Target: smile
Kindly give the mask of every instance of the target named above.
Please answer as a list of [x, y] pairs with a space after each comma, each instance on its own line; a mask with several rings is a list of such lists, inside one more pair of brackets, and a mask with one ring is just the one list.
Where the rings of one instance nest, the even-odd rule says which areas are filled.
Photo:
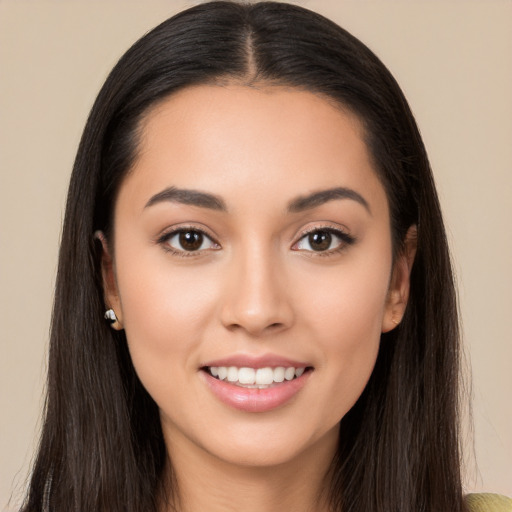
[[225, 362], [203, 366], [200, 373], [203, 377], [208, 388], [218, 400], [224, 404], [243, 412], [258, 413], [268, 412], [290, 403], [300, 392], [306, 384], [314, 370], [313, 366], [299, 365], [291, 366], [290, 362], [278, 361], [282, 364], [274, 367], [275, 363], [267, 361], [265, 366], [260, 362], [250, 366], [248, 360], [238, 366], [233, 365], [234, 361], [229, 365], [227, 359]]
[[251, 389], [265, 389], [278, 384], [298, 378], [303, 375], [306, 367], [279, 367], [273, 368], [269, 367], [259, 368], [228, 366], [221, 366], [217, 367], [213, 366], [204, 368], [212, 376], [221, 381], [226, 381], [234, 385]]

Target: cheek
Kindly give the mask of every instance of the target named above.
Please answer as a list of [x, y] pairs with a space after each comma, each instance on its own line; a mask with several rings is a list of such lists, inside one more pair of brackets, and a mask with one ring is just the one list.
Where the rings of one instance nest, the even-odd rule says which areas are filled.
[[[304, 304], [304, 309], [309, 311], [309, 322], [306, 326], [310, 336], [316, 339], [321, 349], [320, 367], [327, 383], [327, 388], [331, 390], [330, 401], [332, 421], [339, 421], [358, 399], [367, 383], [373, 370], [380, 346], [382, 319], [385, 312], [391, 261], [386, 260], [370, 264], [347, 266], [346, 271], [341, 268], [332, 273], [329, 279], [322, 280], [330, 285], [309, 295], [308, 305]], [[311, 283], [304, 283], [310, 290], [314, 290]]]
[[324, 332], [326, 337], [341, 350], [343, 347], [356, 349], [367, 341], [380, 339], [382, 319], [387, 307], [387, 299], [391, 267], [391, 257], [387, 258], [383, 257], [379, 260], [373, 260], [369, 258], [363, 258], [329, 270], [322, 275], [313, 275], [308, 281], [302, 280], [302, 289], [295, 292], [298, 297], [305, 297], [304, 309], [309, 310], [309, 316], [316, 327]]
[[168, 263], [166, 254], [148, 257], [141, 253], [137, 254], [132, 250], [131, 256], [119, 260], [117, 264], [118, 284], [125, 330], [132, 360], [139, 377], [150, 393], [157, 400], [159, 392], [158, 388], [163, 382], [197, 368], [198, 355], [204, 332], [210, 324], [215, 305], [215, 280], [213, 276], [207, 279], [202, 271], [172, 268]]

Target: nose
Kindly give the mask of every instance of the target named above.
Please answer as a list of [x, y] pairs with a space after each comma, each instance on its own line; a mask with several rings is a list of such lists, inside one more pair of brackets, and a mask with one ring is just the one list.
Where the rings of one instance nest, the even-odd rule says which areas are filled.
[[226, 279], [226, 285], [221, 307], [221, 322], [229, 331], [244, 331], [252, 336], [264, 336], [271, 333], [276, 333], [289, 328], [295, 319], [290, 298], [287, 292], [286, 277], [280, 264], [271, 254], [253, 250], [238, 258], [234, 258], [229, 267], [229, 275]]

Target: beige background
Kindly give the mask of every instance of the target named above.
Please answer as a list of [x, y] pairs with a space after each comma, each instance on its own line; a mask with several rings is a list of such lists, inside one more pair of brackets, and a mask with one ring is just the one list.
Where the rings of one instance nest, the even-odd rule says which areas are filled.
[[[444, 0], [372, 1], [306, 0], [297, 2], [327, 15], [367, 43], [385, 62], [401, 84], [416, 115], [431, 158], [444, 209], [460, 285], [460, 302], [467, 348], [473, 374], [476, 467], [471, 452], [471, 438], [467, 439], [466, 489], [512, 494], [512, 348], [510, 330], [512, 303], [512, 2], [505, 0]], [[0, 280], [1, 349], [0, 368], [0, 509], [5, 506], [13, 489], [22, 487], [33, 452], [42, 395], [48, 330], [59, 235], [67, 182], [82, 128], [98, 88], [117, 59], [137, 37], [191, 1], [83, 1], [0, 0]]]

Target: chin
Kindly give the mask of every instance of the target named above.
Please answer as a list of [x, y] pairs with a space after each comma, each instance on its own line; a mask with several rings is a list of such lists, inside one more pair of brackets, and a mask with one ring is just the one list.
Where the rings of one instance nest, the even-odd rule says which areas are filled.
[[289, 464], [297, 465], [302, 459], [306, 460], [313, 454], [322, 451], [330, 458], [334, 456], [337, 446], [339, 422], [330, 431], [321, 433], [310, 433], [298, 430], [294, 432], [277, 428], [273, 429], [263, 428], [258, 431], [254, 429], [248, 429], [244, 431], [232, 432], [226, 432], [223, 439], [210, 438], [203, 448], [210, 455], [227, 464], [248, 468], [266, 468]]

